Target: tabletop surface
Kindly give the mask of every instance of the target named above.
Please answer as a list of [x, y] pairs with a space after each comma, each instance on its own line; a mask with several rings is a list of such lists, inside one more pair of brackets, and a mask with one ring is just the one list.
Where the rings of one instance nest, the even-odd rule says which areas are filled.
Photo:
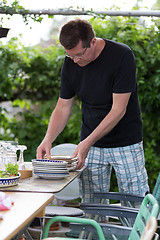
[[46, 206], [53, 200], [54, 196], [54, 195], [49, 193], [41, 194], [43, 193], [15, 192], [7, 192], [6, 194], [11, 197], [14, 203], [10, 210], [4, 211], [0, 211], [0, 213], [2, 216], [3, 220], [0, 220], [0, 240], [8, 240], [15, 236], [22, 229], [36, 217], [44, 208]]
[[51, 193], [55, 193], [59, 192], [64, 188], [71, 182], [81, 174], [82, 172], [86, 167], [83, 167], [81, 170], [77, 171], [71, 171], [69, 172], [69, 176], [62, 179], [52, 180], [48, 180], [40, 178], [35, 175], [32, 176], [32, 177], [24, 179], [20, 179], [18, 185], [10, 187], [2, 188], [0, 188], [0, 191], [11, 192], [28, 192]]

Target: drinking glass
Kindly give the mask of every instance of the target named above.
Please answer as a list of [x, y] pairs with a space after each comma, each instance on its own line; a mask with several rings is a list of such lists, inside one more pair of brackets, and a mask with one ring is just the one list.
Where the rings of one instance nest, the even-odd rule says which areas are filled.
[[24, 158], [23, 153], [25, 149], [26, 151], [27, 147], [28, 146], [22, 145], [18, 145], [18, 149], [20, 150], [19, 161], [18, 159], [19, 170], [25, 170]]

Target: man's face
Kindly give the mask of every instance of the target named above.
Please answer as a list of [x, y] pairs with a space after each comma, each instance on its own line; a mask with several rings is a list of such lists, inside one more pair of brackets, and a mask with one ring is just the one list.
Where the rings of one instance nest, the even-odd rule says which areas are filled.
[[79, 42], [76, 47], [73, 47], [75, 48], [69, 50], [65, 49], [68, 55], [67, 56], [71, 58], [74, 62], [75, 63], [76, 63], [80, 66], [85, 66], [91, 62], [92, 60], [93, 62], [92, 51], [93, 51], [92, 48], [92, 44], [91, 42], [89, 49], [88, 47], [84, 48], [82, 46], [82, 41], [79, 41]]

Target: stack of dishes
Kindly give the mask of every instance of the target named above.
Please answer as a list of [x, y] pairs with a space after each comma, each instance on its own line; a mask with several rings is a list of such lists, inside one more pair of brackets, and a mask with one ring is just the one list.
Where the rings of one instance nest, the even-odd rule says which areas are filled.
[[32, 162], [33, 170], [34, 174], [41, 178], [48, 179], [61, 179], [66, 177], [69, 176], [69, 171], [67, 167], [67, 162], [63, 161], [53, 160], [45, 159], [39, 160], [41, 159], [33, 159]]
[[76, 169], [76, 168], [78, 161], [78, 157], [72, 158], [71, 156], [61, 155], [52, 155], [50, 156], [52, 157], [47, 159], [58, 161], [66, 162], [67, 163], [67, 167], [69, 171], [77, 170]]

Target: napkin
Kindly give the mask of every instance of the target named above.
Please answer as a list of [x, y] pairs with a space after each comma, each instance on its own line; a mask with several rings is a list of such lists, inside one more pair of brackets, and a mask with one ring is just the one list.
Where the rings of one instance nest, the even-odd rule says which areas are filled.
[[0, 192], [0, 211], [7, 210], [9, 210], [13, 204], [13, 202], [9, 196], [6, 196], [8, 195], [3, 192]]

